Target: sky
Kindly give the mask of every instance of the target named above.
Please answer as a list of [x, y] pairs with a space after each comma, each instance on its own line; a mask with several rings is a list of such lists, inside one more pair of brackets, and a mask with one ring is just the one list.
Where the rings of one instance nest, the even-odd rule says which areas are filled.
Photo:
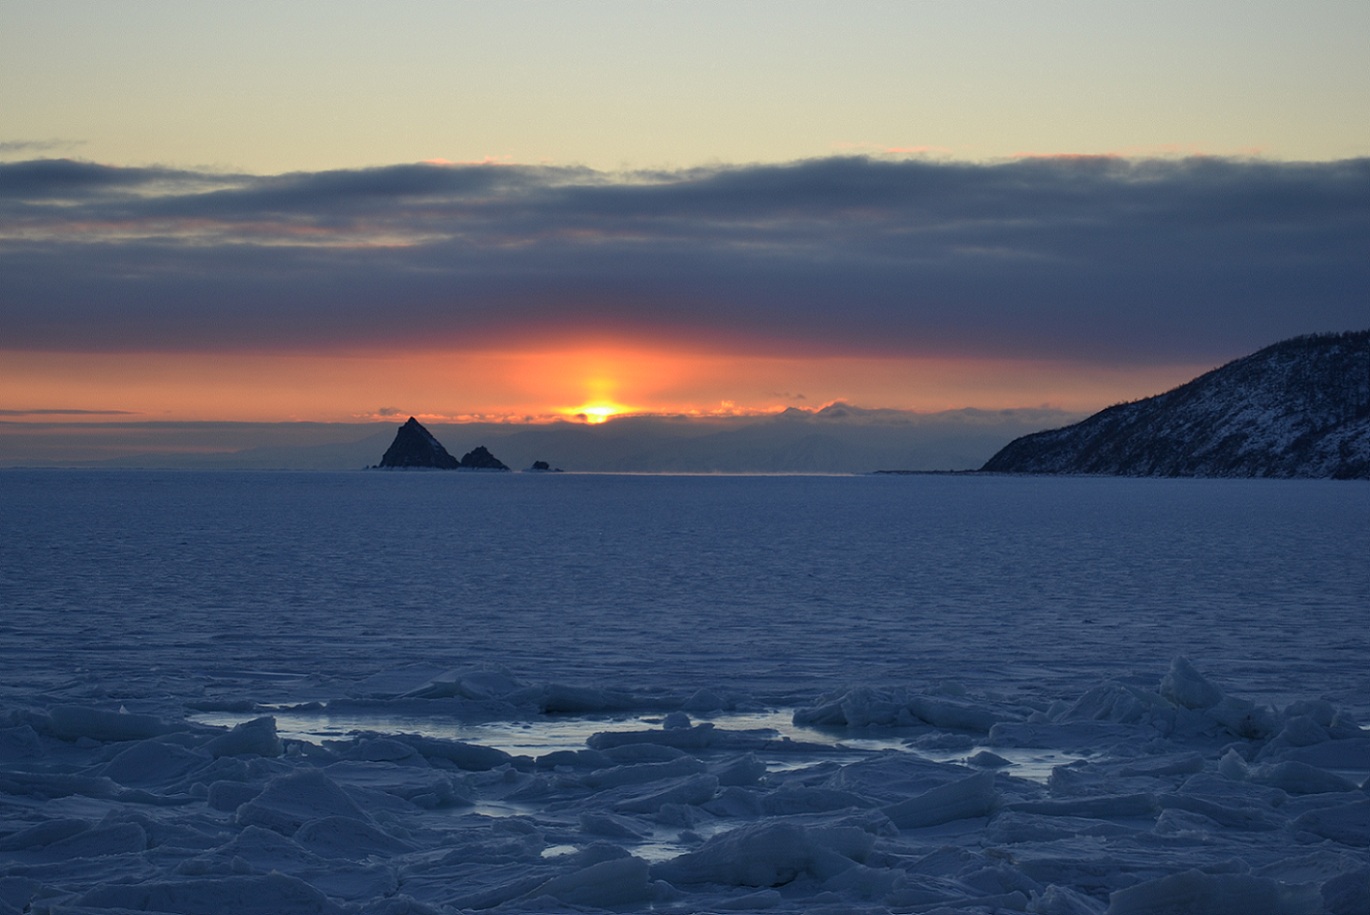
[[594, 421], [629, 412], [714, 416], [764, 414], [836, 403], [910, 411], [1046, 409], [1083, 412], [1156, 393], [1289, 335], [1370, 327], [1370, 3], [1342, 2], [706, 2], [352, 3], [0, 2], [0, 425], [145, 421], [354, 422], [418, 415], [432, 421]]

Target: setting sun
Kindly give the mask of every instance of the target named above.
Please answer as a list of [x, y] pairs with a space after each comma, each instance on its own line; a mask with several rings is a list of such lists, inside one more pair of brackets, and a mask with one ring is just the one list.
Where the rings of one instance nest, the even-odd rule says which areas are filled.
[[563, 411], [568, 416], [581, 419], [587, 423], [596, 424], [602, 423], [616, 416], [635, 411], [620, 404], [601, 402], [595, 402]]

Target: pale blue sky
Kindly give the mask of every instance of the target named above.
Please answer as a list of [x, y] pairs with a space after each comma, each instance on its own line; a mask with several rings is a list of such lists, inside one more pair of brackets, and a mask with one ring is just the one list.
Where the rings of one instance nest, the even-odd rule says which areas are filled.
[[124, 3], [0, 1], [0, 151], [10, 160], [57, 154], [112, 164], [158, 164], [267, 173], [394, 164], [431, 158], [587, 165], [608, 170], [782, 161], [885, 149], [928, 148], [940, 156], [981, 161], [1026, 153], [1198, 153], [1322, 161], [1370, 154], [1370, 2], [1203, 2], [688, 2], [365, 3], [343, 2]]

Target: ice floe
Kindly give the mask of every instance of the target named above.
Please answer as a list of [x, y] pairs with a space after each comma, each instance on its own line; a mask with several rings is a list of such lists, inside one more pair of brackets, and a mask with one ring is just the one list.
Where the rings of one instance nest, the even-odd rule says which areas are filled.
[[[281, 732], [276, 716], [255, 708], [189, 719], [67, 704], [7, 708], [0, 719], [0, 914], [125, 912], [230, 913], [418, 913], [560, 911], [1030, 912], [1039, 915], [1138, 915], [1142, 913], [1365, 913], [1370, 907], [1370, 734], [1332, 704], [1312, 699], [1276, 711], [1232, 696], [1179, 657], [1147, 687], [1135, 683], [1101, 682], [1074, 699], [978, 697], [949, 686], [851, 689], [791, 709], [777, 727], [744, 696], [707, 698], [528, 682], [505, 670], [458, 671], [362, 704], [349, 699], [310, 708], [308, 714], [411, 726], [361, 728], [310, 739]], [[494, 713], [509, 715], [508, 734], [522, 733], [527, 753], [461, 739], [453, 718], [489, 728]], [[541, 744], [527, 734], [545, 725], [560, 736]], [[1034, 769], [1034, 753], [1058, 762]]]

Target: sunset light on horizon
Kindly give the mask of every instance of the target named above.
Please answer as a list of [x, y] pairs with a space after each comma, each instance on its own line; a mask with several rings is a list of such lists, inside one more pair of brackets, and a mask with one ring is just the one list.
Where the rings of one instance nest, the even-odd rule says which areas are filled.
[[[777, 413], [790, 408], [813, 410], [838, 402], [927, 413], [970, 407], [985, 410], [1047, 407], [1078, 413], [1170, 387], [1214, 366], [1178, 364], [1139, 369], [1098, 366], [1089, 369], [1044, 361], [859, 358], [791, 359], [627, 350], [618, 351], [507, 353], [408, 353], [381, 355], [138, 354], [136, 361], [121, 355], [59, 354], [7, 354], [10, 399], [0, 416], [75, 423], [120, 419], [249, 422], [365, 422], [412, 414], [429, 421], [538, 423], [563, 420], [597, 423], [623, 415], [741, 416]], [[1041, 397], [1036, 403], [1026, 400], [1025, 391]], [[784, 388], [799, 377], [804, 387]], [[78, 409], [55, 407], [61, 404], [82, 404]]]
[[622, 416], [764, 416], [840, 403], [919, 414], [1050, 409], [1074, 415], [1159, 393], [1280, 338], [1366, 326], [1370, 130], [1369, 67], [1356, 36], [1370, 29], [1364, 4], [1258, 5], [1262, 14], [1235, 16], [1224, 2], [1109, 9], [1090, 4], [911, 5], [534, 3], [529, 17], [504, 7], [298, 3], [273, 10], [270, 28], [255, 5], [220, 10], [156, 1], [132, 7], [0, 2], [0, 434], [26, 423], [189, 422], [376, 423], [404, 413], [453, 422], [609, 424]]

